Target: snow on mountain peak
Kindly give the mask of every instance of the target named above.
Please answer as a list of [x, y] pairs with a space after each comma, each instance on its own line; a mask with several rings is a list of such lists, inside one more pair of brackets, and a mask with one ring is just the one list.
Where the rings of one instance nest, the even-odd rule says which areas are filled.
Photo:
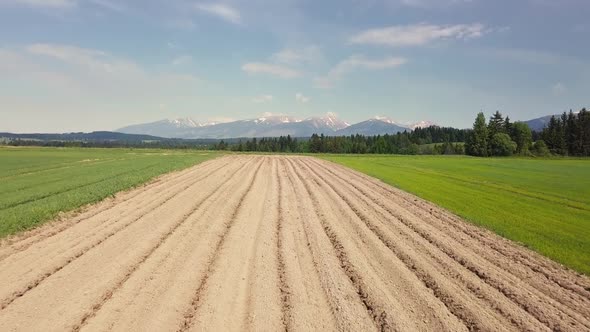
[[186, 118], [178, 118], [170, 120], [167, 120], [168, 122], [169, 123], [177, 128], [197, 128], [211, 126], [219, 124], [219, 122], [203, 122], [203, 123], [195, 121], [195, 120], [189, 117], [184, 117]]
[[417, 128], [427, 128], [431, 126], [435, 126], [438, 125], [431, 121], [421, 121], [419, 122], [413, 123], [409, 125], [409, 128], [413, 130]]
[[391, 124], [396, 125], [407, 128], [413, 130], [419, 127], [422, 128], [426, 128], [431, 126], [435, 126], [437, 125], [433, 122], [429, 121], [421, 121], [413, 123], [407, 123], [409, 122], [404, 123], [398, 122], [390, 118], [381, 116], [375, 116], [374, 119], [380, 121]]
[[349, 124], [339, 119], [335, 113], [329, 112], [322, 117], [311, 117], [304, 120], [314, 123], [315, 127], [327, 127], [333, 130], [339, 130], [350, 126]]
[[375, 116], [374, 119], [380, 121], [390, 124], [398, 125], [398, 123], [392, 119], [387, 117], [379, 116]]

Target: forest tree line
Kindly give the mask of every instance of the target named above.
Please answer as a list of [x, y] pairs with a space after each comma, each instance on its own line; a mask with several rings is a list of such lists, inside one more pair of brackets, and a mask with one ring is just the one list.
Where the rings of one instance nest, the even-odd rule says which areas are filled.
[[571, 111], [568, 113], [564, 113], [559, 117], [552, 116], [546, 128], [540, 133], [540, 137], [545, 143], [550, 152], [557, 155], [582, 156], [590, 156], [590, 112], [584, 108], [576, 114]]
[[570, 156], [590, 156], [590, 114], [585, 108], [576, 114], [570, 110], [569, 114], [564, 112], [560, 117], [552, 116], [547, 127], [540, 132], [532, 132], [526, 123], [520, 122], [512, 123], [508, 117], [504, 118], [499, 111], [493, 114], [487, 123], [485, 116], [481, 111], [477, 116], [472, 131], [467, 135], [465, 143], [465, 151], [468, 155], [485, 157], [490, 156], [509, 156], [514, 154], [526, 156], [534, 155], [539, 156], [557, 155]]
[[463, 143], [470, 130], [433, 126], [425, 128], [417, 128], [413, 131], [406, 131], [395, 134], [389, 134], [373, 136], [356, 135], [344, 136], [330, 136], [313, 134], [309, 139], [299, 139], [289, 136], [282, 136], [274, 138], [249, 139], [232, 144], [222, 141], [215, 145], [214, 149], [241, 152], [319, 153], [378, 154], [464, 154]]

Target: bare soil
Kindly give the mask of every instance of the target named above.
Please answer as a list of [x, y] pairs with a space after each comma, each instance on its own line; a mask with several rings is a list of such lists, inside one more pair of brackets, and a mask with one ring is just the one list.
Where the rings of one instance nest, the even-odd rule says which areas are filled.
[[161, 177], [149, 184], [85, 209], [79, 214], [3, 242], [0, 248], [0, 331], [90, 331], [313, 330], [369, 331], [373, 330], [426, 331], [494, 330], [499, 331], [590, 331], [590, 280], [529, 250], [472, 225], [441, 208], [364, 175], [328, 162], [306, 157], [266, 156], [227, 156]]

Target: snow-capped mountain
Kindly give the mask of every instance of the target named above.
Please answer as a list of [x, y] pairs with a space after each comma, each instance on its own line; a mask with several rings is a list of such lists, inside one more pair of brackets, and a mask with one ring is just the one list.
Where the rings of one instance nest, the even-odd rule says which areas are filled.
[[336, 131], [336, 135], [343, 136], [355, 135], [357, 134], [370, 136], [375, 135], [394, 134], [405, 131], [410, 131], [409, 127], [404, 127], [398, 124], [394, 121], [386, 118], [378, 117], [361, 122], [347, 127], [340, 130]]
[[255, 119], [251, 119], [238, 121], [236, 122], [240, 122], [247, 123], [252, 122], [256, 124], [265, 125], [275, 125], [289, 123], [299, 122], [301, 121], [296, 118], [291, 116], [281, 115], [266, 115], [268, 116], [263, 116]]
[[414, 126], [401, 124], [391, 119], [383, 117], [378, 117], [352, 125], [340, 119], [333, 113], [327, 113], [327, 115], [302, 119], [293, 116], [283, 115], [267, 115], [256, 118], [222, 123], [202, 123], [190, 118], [180, 118], [130, 126], [119, 129], [116, 131], [129, 134], [144, 134], [169, 138], [217, 138], [258, 137], [273, 137], [290, 135], [294, 137], [308, 137], [315, 133], [327, 135], [343, 135], [360, 134], [364, 135], [393, 134], [431, 123], [423, 121]]
[[372, 119], [369, 120], [377, 120], [386, 123], [396, 125], [401, 125], [401, 123], [399, 123], [392, 119], [388, 117], [380, 116], [376, 116]]
[[136, 134], [151, 135], [161, 137], [183, 137], [190, 133], [194, 128], [202, 128], [219, 124], [216, 122], [199, 122], [191, 118], [187, 117], [186, 118], [166, 119], [150, 123], [133, 125], [122, 128], [116, 131], [129, 134]]
[[189, 117], [184, 117], [186, 118], [180, 118], [169, 120], [162, 120], [162, 122], [167, 121], [169, 124], [178, 128], [197, 128], [209, 126], [218, 124], [220, 122], [199, 122]]
[[336, 114], [332, 113], [328, 113], [323, 117], [311, 117], [304, 120], [310, 122], [317, 128], [324, 128], [322, 127], [330, 128], [334, 131], [340, 130], [350, 126], [348, 123], [339, 119]]
[[419, 122], [413, 123], [408, 125], [409, 128], [413, 130], [417, 128], [426, 128], [432, 126], [436, 126], [438, 125], [431, 121], [421, 121]]

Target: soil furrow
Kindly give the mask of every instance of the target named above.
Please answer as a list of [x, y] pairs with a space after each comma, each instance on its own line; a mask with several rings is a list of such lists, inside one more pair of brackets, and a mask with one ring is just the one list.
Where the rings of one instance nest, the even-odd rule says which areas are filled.
[[[190, 302], [190, 295], [196, 291], [198, 276], [204, 273], [203, 265], [209, 255], [208, 250], [218, 238], [216, 228], [220, 228], [222, 221], [230, 218], [229, 207], [236, 205], [242, 194], [240, 188], [243, 178], [252, 176], [252, 169], [245, 164], [231, 176], [231, 181], [219, 186], [213, 195], [200, 206], [198, 210], [173, 233], [136, 271], [113, 295], [111, 299], [87, 322], [84, 329], [96, 330], [101, 326], [109, 326], [111, 330], [129, 330], [164, 329], [174, 325], [182, 319], [181, 311], [187, 306], [183, 305]], [[219, 211], [218, 207], [225, 203], [227, 210]], [[158, 317], [157, 322], [148, 322], [154, 316]], [[161, 271], [177, 271], [174, 273], [161, 273]]]
[[220, 250], [223, 245], [226, 236], [233, 224], [240, 210], [245, 199], [250, 192], [258, 176], [259, 171], [264, 162], [260, 162], [256, 169], [256, 171], [251, 179], [245, 192], [240, 199], [228, 222], [224, 225], [224, 229], [217, 242], [214, 247], [215, 248], [211, 257], [207, 264], [206, 272], [199, 282], [199, 286], [192, 299], [189, 307], [184, 316], [184, 320], [178, 331], [185, 331], [192, 327], [196, 311], [199, 309], [201, 296], [204, 290], [207, 286], [209, 275], [212, 274], [215, 267], [215, 263], [219, 256]]
[[308, 194], [308, 190], [300, 176], [296, 171], [296, 166], [287, 158], [290, 185], [295, 188], [296, 195], [299, 202], [299, 208], [303, 213], [304, 231], [309, 249], [312, 254], [315, 270], [319, 272], [321, 282], [327, 299], [330, 304], [332, 313], [340, 330], [346, 331], [371, 330], [378, 330], [378, 326], [375, 322], [372, 313], [359, 295], [358, 288], [351, 280], [345, 269], [342, 268], [342, 263], [336, 254], [333, 244], [321, 223], [317, 211], [309, 209], [314, 207], [313, 199]]
[[90, 319], [98, 312], [107, 301], [111, 299], [113, 295], [133, 274], [157, 249], [161, 247], [170, 236], [183, 224], [198, 210], [200, 206], [221, 189], [223, 185], [230, 181], [232, 177], [228, 177], [211, 193], [194, 205], [189, 212], [184, 215], [181, 220], [173, 225], [165, 234], [161, 236], [157, 244], [141, 257], [139, 261], [125, 274], [123, 278], [116, 283], [114, 287], [105, 292], [98, 302], [92, 306], [92, 310], [84, 315], [78, 324], [77, 324], [71, 329], [74, 331], [79, 331], [86, 323]]
[[360, 298], [367, 311], [373, 319], [378, 329], [382, 331], [393, 330], [394, 326], [388, 316], [395, 313], [388, 313], [377, 305], [375, 303], [375, 299], [371, 298], [364, 287], [364, 283], [361, 276], [351, 264], [343, 246], [334, 232], [327, 223], [323, 214], [318, 213], [322, 208], [319, 203], [315, 193], [302, 175], [296, 171], [296, 175], [303, 184], [314, 205], [314, 208], [321, 222], [322, 226], [332, 245], [334, 251], [340, 263], [340, 266], [356, 289], [358, 297]]
[[290, 295], [290, 291], [286, 276], [285, 259], [283, 253], [283, 225], [284, 221], [283, 200], [282, 194], [283, 190], [283, 178], [278, 169], [275, 171], [276, 181], [278, 185], [278, 201], [277, 208], [278, 218], [276, 232], [276, 236], [277, 240], [276, 245], [278, 264], [279, 288], [280, 288], [281, 302], [282, 322], [286, 331], [292, 331], [291, 321], [290, 302], [291, 304]]

